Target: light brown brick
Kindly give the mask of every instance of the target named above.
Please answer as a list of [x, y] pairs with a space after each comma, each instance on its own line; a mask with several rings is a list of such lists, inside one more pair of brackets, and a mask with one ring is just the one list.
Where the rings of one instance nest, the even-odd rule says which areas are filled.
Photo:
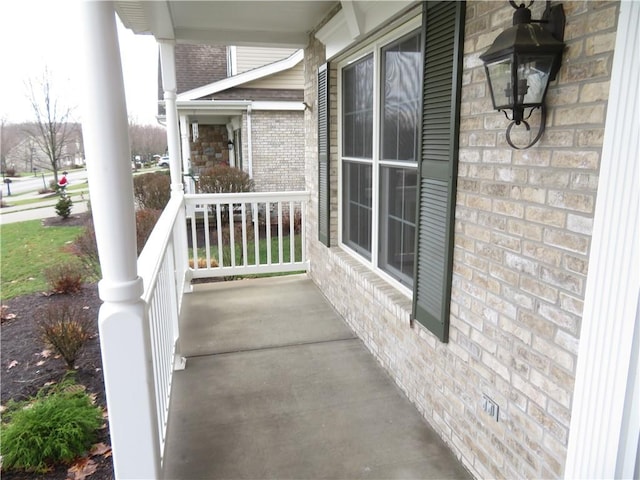
[[546, 229], [543, 234], [544, 242], [545, 244], [558, 247], [565, 250], [585, 254], [588, 248], [588, 240], [583, 236], [561, 231], [561, 230]]
[[606, 111], [604, 105], [593, 105], [578, 107], [574, 106], [570, 107], [560, 107], [554, 110], [554, 124], [561, 126], [574, 126], [581, 125], [600, 124], [604, 123]]
[[564, 227], [567, 215], [563, 212], [558, 210], [545, 207], [540, 207], [532, 206], [525, 209], [525, 220], [540, 223], [557, 227]]
[[609, 96], [609, 90], [610, 84], [608, 81], [606, 82], [588, 83], [583, 86], [580, 92], [580, 101], [585, 103], [594, 102], [598, 102], [607, 101]]
[[593, 151], [577, 151], [555, 151], [551, 160], [551, 166], [559, 168], [584, 169], [594, 170], [598, 168], [600, 158], [598, 153]]

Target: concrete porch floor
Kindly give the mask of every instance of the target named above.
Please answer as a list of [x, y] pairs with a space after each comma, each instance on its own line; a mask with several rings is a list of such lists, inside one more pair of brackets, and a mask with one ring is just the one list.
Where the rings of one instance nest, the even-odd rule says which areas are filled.
[[173, 394], [170, 408], [164, 472], [166, 479], [320, 479], [471, 478], [467, 472], [409, 402], [306, 275], [297, 275], [198, 285], [185, 299], [181, 324], [183, 354], [188, 358], [186, 370], [174, 373]]

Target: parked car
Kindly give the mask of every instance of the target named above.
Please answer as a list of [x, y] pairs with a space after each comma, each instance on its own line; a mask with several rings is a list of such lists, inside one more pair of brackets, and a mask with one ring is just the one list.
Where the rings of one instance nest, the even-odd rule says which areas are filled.
[[168, 168], [169, 166], [169, 156], [165, 156], [161, 157], [157, 164], [158, 167], [164, 167]]

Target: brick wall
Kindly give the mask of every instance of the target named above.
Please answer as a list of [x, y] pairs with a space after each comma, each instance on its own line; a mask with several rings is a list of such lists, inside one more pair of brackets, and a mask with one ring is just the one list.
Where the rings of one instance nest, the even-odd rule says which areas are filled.
[[[251, 125], [253, 177], [256, 191], [295, 191], [304, 190], [304, 132], [303, 113], [299, 111], [252, 111]], [[248, 143], [246, 112], [243, 116], [243, 168], [248, 171]]]
[[[175, 47], [175, 55], [177, 88], [177, 92], [181, 93], [222, 79], [227, 78], [227, 46], [186, 44], [177, 44]], [[159, 98], [162, 98], [162, 91]]]
[[[315, 112], [305, 112], [307, 188], [312, 191], [307, 247], [311, 264], [310, 275], [404, 392], [474, 475], [483, 478], [559, 478], [564, 470], [588, 258], [618, 8], [618, 2], [564, 2], [567, 21], [565, 40], [567, 47], [559, 77], [549, 90], [547, 130], [540, 143], [528, 150], [518, 151], [508, 147], [504, 138], [507, 122], [501, 113], [493, 112], [480, 56], [502, 30], [511, 24], [512, 9], [507, 2], [468, 1], [465, 35], [459, 169], [455, 234], [454, 272], [449, 343], [444, 345], [420, 325], [410, 326], [411, 299], [388, 284], [375, 273], [337, 246], [337, 146], [335, 88], [331, 97], [332, 248], [327, 249], [317, 241], [317, 145]], [[324, 60], [321, 44], [313, 40], [305, 52], [305, 101], [315, 100], [317, 68]], [[501, 413], [497, 423], [481, 410], [481, 395], [486, 394], [498, 403]], [[534, 8], [534, 18], [540, 18], [541, 1]]]

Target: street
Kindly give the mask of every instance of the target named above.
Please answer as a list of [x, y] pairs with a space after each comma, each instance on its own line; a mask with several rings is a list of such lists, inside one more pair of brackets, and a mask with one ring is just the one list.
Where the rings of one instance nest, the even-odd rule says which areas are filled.
[[[31, 191], [37, 191], [49, 187], [49, 183], [53, 178], [52, 172], [48, 171], [44, 172], [38, 172], [36, 176], [30, 175], [11, 179], [10, 189], [12, 196]], [[85, 168], [80, 169], [70, 170], [69, 169], [67, 177], [70, 185], [85, 182], [87, 178], [87, 173]], [[2, 186], [2, 193], [3, 197], [8, 195], [7, 185], [3, 183]], [[58, 175], [61, 176], [63, 170], [61, 170]], [[43, 173], [44, 175], [44, 182], [43, 179]]]

